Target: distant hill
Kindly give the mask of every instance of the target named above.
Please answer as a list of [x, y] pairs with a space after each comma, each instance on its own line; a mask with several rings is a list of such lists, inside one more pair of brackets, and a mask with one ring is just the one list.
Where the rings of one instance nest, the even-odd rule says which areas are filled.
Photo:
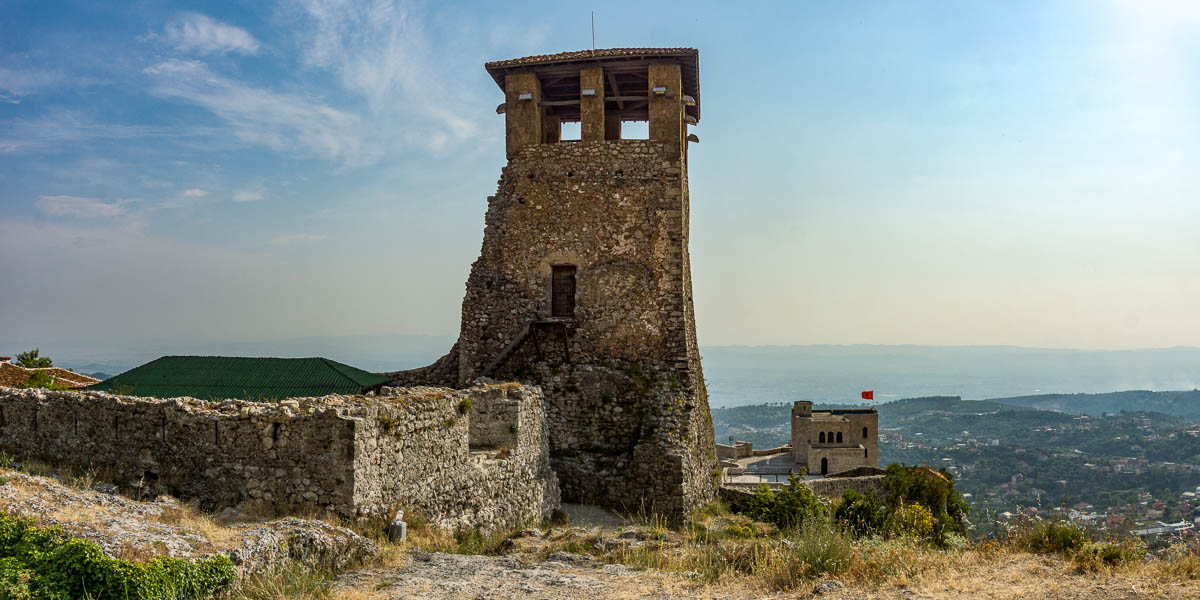
[[1166, 391], [1130, 390], [1110, 393], [1088, 394], [1048, 394], [1001, 398], [994, 399], [997, 403], [1092, 416], [1098, 416], [1104, 413], [1114, 414], [1124, 411], [1135, 411], [1154, 412], [1180, 417], [1196, 422], [1200, 422], [1200, 390], [1182, 391]]
[[[1200, 392], [1159, 392], [1129, 391], [1109, 394], [1048, 395], [975, 401], [952, 396], [909, 398], [874, 405], [879, 413], [880, 429], [914, 429], [925, 434], [946, 437], [966, 430], [992, 437], [1011, 437], [1024, 430], [1037, 426], [1071, 424], [1074, 415], [1098, 416], [1102, 413], [1117, 414], [1123, 411], [1166, 422], [1200, 422]], [[777, 403], [711, 409], [717, 443], [729, 443], [729, 437], [751, 442], [758, 447], [769, 447], [787, 443], [790, 439], [790, 404]], [[821, 404], [814, 405], [815, 409], [844, 408], [851, 405]]]
[[950, 414], [977, 414], [1003, 412], [1032, 412], [1038, 408], [1014, 405], [994, 400], [964, 400], [955, 396], [937, 396], [933, 397], [909, 398], [875, 405], [881, 416], [881, 427], [885, 427], [884, 420], [888, 418], [899, 418], [923, 413], [934, 412]]

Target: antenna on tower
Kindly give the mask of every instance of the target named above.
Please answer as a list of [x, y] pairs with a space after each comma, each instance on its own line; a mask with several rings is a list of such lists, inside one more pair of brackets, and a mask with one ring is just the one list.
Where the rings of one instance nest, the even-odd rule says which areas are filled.
[[595, 50], [595, 26], [594, 11], [591, 11], [591, 17], [592, 39], [592, 49]]

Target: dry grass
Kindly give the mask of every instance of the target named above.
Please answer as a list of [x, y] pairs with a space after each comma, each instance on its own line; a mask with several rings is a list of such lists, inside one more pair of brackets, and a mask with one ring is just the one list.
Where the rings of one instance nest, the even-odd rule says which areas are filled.
[[[116, 479], [114, 471], [94, 466], [58, 466], [42, 461], [34, 459], [21, 459], [19, 463], [21, 472], [31, 475], [52, 478], [69, 487], [84, 490], [90, 490], [99, 483], [112, 481]], [[12, 464], [15, 460], [5, 454], [3, 461]]]
[[339, 592], [335, 595], [332, 584], [332, 576], [328, 573], [308, 568], [295, 563], [289, 563], [280, 568], [253, 575], [239, 582], [228, 594], [229, 600], [328, 600], [347, 597]]
[[1200, 581], [1200, 551], [1200, 542], [1192, 547], [1181, 544], [1173, 546], [1163, 553], [1146, 563], [1144, 567], [1145, 572], [1156, 581], [1167, 583], [1188, 583]]
[[164, 509], [156, 519], [163, 524], [174, 526], [203, 537], [216, 547], [229, 548], [236, 544], [240, 537], [240, 532], [235, 528], [221, 524], [212, 514], [203, 511], [192, 504], [179, 503], [172, 507]]

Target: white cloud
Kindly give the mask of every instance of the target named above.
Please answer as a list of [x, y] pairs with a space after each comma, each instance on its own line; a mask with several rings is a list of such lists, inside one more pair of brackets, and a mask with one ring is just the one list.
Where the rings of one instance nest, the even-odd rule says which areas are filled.
[[9, 68], [0, 66], [0, 101], [16, 104], [22, 102], [20, 98], [60, 84], [66, 79], [61, 72], [36, 69]]
[[460, 116], [474, 113], [475, 106], [463, 99], [471, 96], [462, 89], [449, 89], [455, 79], [446, 77], [439, 56], [426, 40], [419, 12], [411, 9], [408, 3], [395, 0], [374, 0], [359, 3], [346, 0], [296, 0], [294, 4], [304, 16], [308, 26], [306, 60], [309, 65], [329, 70], [337, 75], [345, 89], [365, 97], [376, 115], [393, 113], [402, 105], [413, 128], [432, 126], [432, 131], [422, 131], [407, 139], [424, 143], [439, 134], [461, 141], [474, 136], [479, 128], [475, 122]]
[[328, 239], [328, 236], [323, 234], [291, 234], [287, 235], [281, 235], [268, 239], [265, 243], [269, 245], [284, 245], [294, 243], [299, 243], [320, 241]]
[[236, 137], [248, 143], [267, 146], [278, 150], [318, 155], [334, 159], [357, 160], [363, 149], [357, 132], [359, 118], [312, 98], [278, 93], [246, 85], [212, 72], [203, 62], [172, 59], [161, 62], [144, 71], [155, 80], [151, 92], [162, 97], [181, 99], [206, 109], [226, 122]]
[[189, 198], [201, 198], [207, 196], [208, 192], [202, 189], [193, 188], [182, 191], [182, 195]]
[[263, 191], [259, 190], [245, 189], [235, 190], [232, 196], [232, 201], [240, 203], [257, 201], [262, 199], [264, 195]]
[[63, 195], [40, 196], [36, 203], [37, 208], [48, 215], [57, 216], [70, 216], [78, 218], [88, 218], [115, 217], [124, 214], [126, 210], [125, 206], [134, 200], [120, 200], [113, 202], [107, 202], [94, 198]]
[[236, 53], [253, 55], [259, 53], [260, 43], [245, 29], [217, 21], [205, 15], [196, 13], [184, 13], [166, 25], [161, 39], [181, 51], [203, 54]]
[[65, 110], [54, 110], [43, 116], [26, 120], [13, 120], [5, 124], [0, 121], [0, 153], [38, 150], [52, 148], [69, 143], [76, 143], [94, 139], [123, 139], [170, 135], [175, 137], [204, 132], [203, 130], [177, 130], [161, 127], [96, 122], [79, 111]]

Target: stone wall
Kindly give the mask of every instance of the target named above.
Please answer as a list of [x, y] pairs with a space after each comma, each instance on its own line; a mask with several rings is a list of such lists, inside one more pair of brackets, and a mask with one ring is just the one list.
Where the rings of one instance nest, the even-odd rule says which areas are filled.
[[[397, 508], [417, 509], [436, 524], [451, 528], [466, 527], [489, 531], [546, 519], [558, 504], [557, 481], [549, 466], [541, 393], [537, 389], [512, 384], [455, 390], [440, 388], [390, 388], [378, 396], [330, 396], [261, 403], [232, 400], [212, 402], [188, 398], [156, 399], [109, 395], [101, 392], [68, 392], [0, 388], [0, 449], [17, 456], [35, 458], [56, 464], [98, 467], [112, 474], [120, 486], [141, 486], [147, 493], [167, 492], [198, 501], [207, 508], [248, 505], [280, 512], [326, 510], [348, 517], [390, 517]], [[475, 425], [479, 431], [506, 429], [514, 444], [472, 452], [470, 446], [471, 419], [504, 418], [503, 426]]]
[[718, 458], [725, 459], [739, 459], [753, 456], [753, 447], [751, 442], [741, 441], [737, 441], [734, 445], [719, 444], [715, 444], [715, 448]]
[[[872, 493], [881, 498], [886, 498], [886, 493], [883, 487], [883, 475], [874, 476], [808, 479], [804, 481], [804, 485], [808, 486], [815, 494], [830, 503], [835, 504], [839, 502], [845, 490], [850, 489], [862, 494]], [[748, 501], [761, 484], [727, 484], [720, 486], [720, 497], [739, 510], [745, 510], [749, 508]], [[767, 483], [767, 487], [776, 490], [786, 487], [786, 483]]]
[[[466, 285], [460, 333], [455, 349], [458, 386], [480, 379], [516, 380], [541, 386], [546, 398], [552, 462], [566, 499], [633, 511], [645, 510], [682, 515], [713, 499], [718, 479], [713, 433], [696, 340], [688, 250], [689, 216], [686, 164], [674, 145], [652, 140], [620, 140], [514, 145], [513, 124], [529, 127], [513, 109], [509, 98], [510, 159], [488, 204], [482, 247]], [[574, 317], [560, 318], [551, 315], [551, 275], [553, 266], [576, 267]], [[415, 385], [452, 362], [445, 357], [439, 366], [393, 374], [398, 382]], [[509, 94], [520, 81], [509, 75]]]

